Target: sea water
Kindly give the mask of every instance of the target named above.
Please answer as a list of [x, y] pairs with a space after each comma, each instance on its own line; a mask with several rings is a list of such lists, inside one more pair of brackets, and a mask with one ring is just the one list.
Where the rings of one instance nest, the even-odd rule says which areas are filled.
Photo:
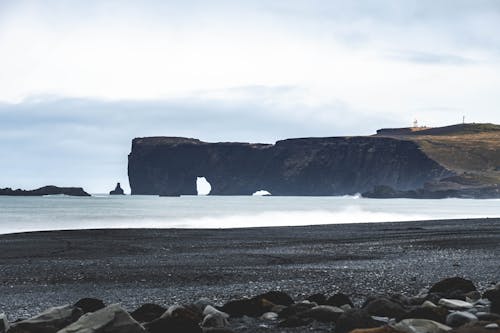
[[43, 197], [0, 197], [0, 234], [6, 233], [47, 230], [105, 228], [229, 228], [351, 223], [402, 221], [462, 218], [500, 217], [500, 200], [447, 199], [435, 200], [411, 199], [369, 199], [356, 196], [332, 197], [284, 197], [262, 196], [185, 196], [179, 197], [94, 195], [90, 197], [47, 196]]

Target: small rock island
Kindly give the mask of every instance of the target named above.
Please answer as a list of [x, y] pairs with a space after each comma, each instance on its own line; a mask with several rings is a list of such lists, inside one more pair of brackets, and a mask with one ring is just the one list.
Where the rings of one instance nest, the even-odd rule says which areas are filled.
[[0, 196], [33, 196], [56, 195], [62, 195], [75, 196], [86, 197], [91, 196], [89, 193], [85, 192], [83, 188], [79, 187], [61, 187], [51, 185], [32, 190], [26, 190], [18, 189], [14, 190], [11, 188], [6, 188], [0, 189]]
[[125, 194], [123, 188], [122, 190], [120, 182], [118, 182], [114, 190], [110, 191], [109, 194], [112, 195], [123, 195]]

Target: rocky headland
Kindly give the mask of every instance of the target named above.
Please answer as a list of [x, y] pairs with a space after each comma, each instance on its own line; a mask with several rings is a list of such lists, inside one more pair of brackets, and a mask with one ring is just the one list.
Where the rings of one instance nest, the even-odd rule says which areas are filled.
[[59, 187], [50, 185], [46, 186], [37, 189], [31, 190], [27, 190], [7, 188], [0, 189], [0, 196], [33, 196], [56, 195], [81, 196], [83, 197], [91, 195], [85, 192], [83, 188], [79, 187]]
[[271, 144], [236, 143], [232, 142], [208, 143], [195, 139], [176, 137], [159, 137], [137, 138], [133, 140], [128, 166], [129, 181], [133, 194], [168, 195], [193, 195], [197, 193], [196, 184], [197, 177], [205, 177], [212, 187], [211, 195], [249, 195], [263, 189], [274, 195], [320, 196], [364, 193], [373, 198], [386, 197], [441, 198], [448, 197], [498, 198], [500, 182], [500, 126], [491, 124], [461, 124], [442, 128], [394, 129], [381, 129], [375, 136], [307, 138], [284, 140]]

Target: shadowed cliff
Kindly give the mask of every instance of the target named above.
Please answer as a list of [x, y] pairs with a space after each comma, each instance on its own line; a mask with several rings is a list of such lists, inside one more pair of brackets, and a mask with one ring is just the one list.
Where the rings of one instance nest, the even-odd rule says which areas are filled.
[[453, 173], [424, 154], [416, 143], [406, 140], [382, 137], [339, 137], [291, 139], [279, 141], [274, 145], [241, 143], [207, 143], [194, 139], [171, 137], [134, 138], [129, 159], [128, 171], [132, 194], [173, 195], [196, 195], [196, 177], [205, 177], [212, 186], [211, 195], [249, 195], [258, 190], [266, 190], [275, 195], [315, 195], [319, 196], [353, 194], [371, 190], [378, 185], [385, 185], [398, 190], [407, 190], [421, 187], [425, 183], [453, 175]]

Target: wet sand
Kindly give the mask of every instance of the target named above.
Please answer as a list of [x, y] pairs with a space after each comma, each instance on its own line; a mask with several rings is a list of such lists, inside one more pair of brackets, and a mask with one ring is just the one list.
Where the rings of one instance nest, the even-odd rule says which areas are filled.
[[204, 296], [221, 303], [231, 298], [254, 295], [273, 289], [283, 290], [300, 299], [312, 293], [344, 291], [358, 303], [371, 294], [397, 292], [415, 294], [419, 289], [445, 277], [458, 275], [474, 280], [482, 290], [493, 282], [500, 280], [500, 219], [472, 219], [468, 220], [456, 220], [287, 227], [231, 229], [150, 229], [55, 231], [0, 235], [0, 312], [6, 312], [11, 319], [33, 315], [50, 306], [72, 303], [83, 297], [95, 297], [103, 299], [107, 303], [118, 302], [130, 310], [146, 302], [168, 305], [193, 301]]

